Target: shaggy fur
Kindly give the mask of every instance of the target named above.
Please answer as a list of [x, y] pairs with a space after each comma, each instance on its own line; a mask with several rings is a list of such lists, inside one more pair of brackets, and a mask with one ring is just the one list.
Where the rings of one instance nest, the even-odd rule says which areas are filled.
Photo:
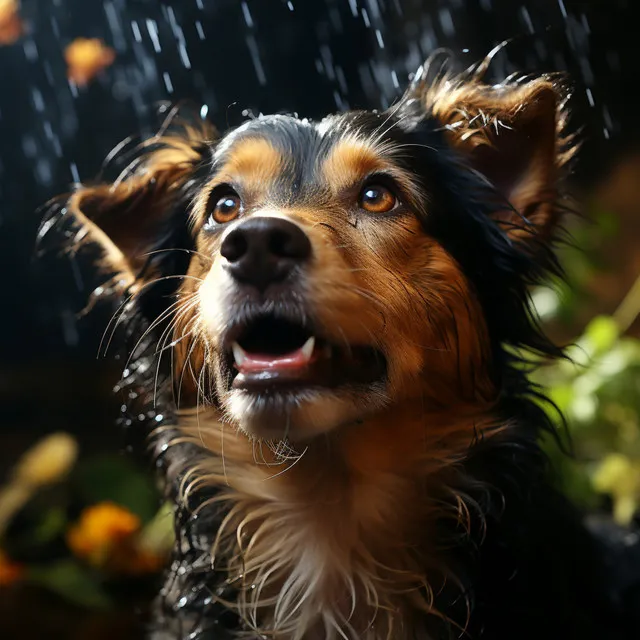
[[[525, 353], [557, 358], [562, 353], [541, 334], [530, 309], [528, 288], [559, 270], [551, 249], [563, 209], [559, 184], [576, 147], [566, 131], [565, 90], [556, 77], [522, 78], [491, 87], [482, 82], [484, 65], [458, 76], [423, 67], [397, 104], [385, 112], [349, 112], [315, 123], [284, 116], [259, 117], [220, 137], [207, 125], [162, 134], [142, 145], [139, 156], [114, 183], [80, 186], [57, 213], [76, 224], [75, 248], [91, 243], [102, 247], [102, 267], [113, 276], [105, 290], [126, 297], [120, 314], [129, 356], [120, 388], [128, 393], [122, 422], [146, 427], [168, 496], [176, 505], [177, 548], [149, 630], [155, 640], [264, 637], [280, 640], [430, 640], [460, 637], [496, 639], [630, 638], [640, 630], [637, 613], [626, 603], [629, 591], [607, 564], [614, 551], [584, 526], [580, 516], [552, 489], [538, 439], [554, 431], [540, 391], [527, 381]], [[312, 257], [290, 277], [260, 292], [231, 278], [222, 245], [251, 218], [286, 220], [303, 232]], [[239, 387], [230, 346], [254, 327], [277, 342], [286, 332], [318, 336], [313, 371], [322, 379], [290, 387]], [[362, 195], [372, 186], [392, 196], [393, 207], [378, 214], [366, 208]], [[221, 196], [242, 204], [218, 213]]]

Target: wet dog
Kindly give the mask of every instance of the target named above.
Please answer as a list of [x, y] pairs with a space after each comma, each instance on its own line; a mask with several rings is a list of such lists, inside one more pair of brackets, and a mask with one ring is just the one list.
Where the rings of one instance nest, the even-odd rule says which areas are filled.
[[352, 111], [314, 122], [281, 115], [255, 118], [219, 137], [205, 122], [173, 127], [143, 144], [138, 157], [114, 183], [79, 186], [58, 212], [76, 225], [75, 246], [98, 245], [111, 280], [100, 291], [122, 296], [129, 358], [121, 386], [131, 398], [122, 422], [148, 424], [152, 447], [176, 512], [177, 547], [151, 625], [154, 639], [266, 637], [282, 640], [398, 640], [467, 637], [475, 639], [629, 638], [632, 627], [606, 568], [607, 550], [549, 483], [539, 437], [556, 429], [542, 407], [543, 394], [527, 380], [522, 354], [562, 355], [535, 324], [528, 289], [559, 269], [552, 250], [563, 212], [561, 183], [576, 146], [566, 131], [565, 89], [555, 76], [510, 80], [493, 87], [482, 82], [483, 66], [462, 74], [432, 73], [424, 66], [399, 101], [386, 111]]

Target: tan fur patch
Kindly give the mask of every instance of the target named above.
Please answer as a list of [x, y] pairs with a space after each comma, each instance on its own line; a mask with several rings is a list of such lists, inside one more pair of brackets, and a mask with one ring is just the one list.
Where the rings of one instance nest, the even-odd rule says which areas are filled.
[[210, 194], [215, 187], [223, 183], [242, 184], [243, 196], [248, 199], [264, 192], [267, 186], [276, 180], [284, 165], [284, 160], [279, 151], [263, 138], [248, 138], [237, 143], [229, 151], [227, 160], [217, 173], [215, 179], [205, 186], [194, 203], [193, 216], [195, 227], [205, 222], [207, 214], [206, 210]]
[[369, 174], [389, 168], [389, 163], [385, 161], [370, 143], [353, 138], [338, 142], [322, 165], [322, 173], [325, 181], [333, 191], [337, 192], [358, 183]]
[[[362, 186], [362, 181], [369, 177], [378, 173], [383, 173], [392, 177], [404, 190], [404, 194], [414, 206], [421, 204], [420, 193], [411, 177], [393, 162], [393, 149], [375, 140], [361, 139], [356, 136], [349, 136], [337, 142], [335, 146], [321, 165], [321, 174], [324, 182], [334, 195], [351, 188]], [[385, 123], [382, 123], [380, 134], [384, 133]]]

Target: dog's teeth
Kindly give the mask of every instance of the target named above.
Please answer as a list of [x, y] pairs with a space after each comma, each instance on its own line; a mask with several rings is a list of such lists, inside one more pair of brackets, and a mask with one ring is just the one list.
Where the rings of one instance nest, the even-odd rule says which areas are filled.
[[245, 352], [240, 345], [236, 341], [232, 345], [232, 349], [236, 365], [242, 366], [247, 357]]
[[311, 359], [315, 346], [315, 337], [311, 336], [305, 343], [301, 348], [302, 353], [307, 361]]

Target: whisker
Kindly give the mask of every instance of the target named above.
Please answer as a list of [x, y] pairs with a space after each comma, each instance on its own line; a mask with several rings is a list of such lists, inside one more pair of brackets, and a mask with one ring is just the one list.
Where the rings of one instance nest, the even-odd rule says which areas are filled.
[[212, 256], [208, 256], [205, 254], [199, 251], [181, 248], [165, 248], [155, 250], [142, 254], [143, 257], [148, 257], [159, 254], [174, 251], [181, 252], [200, 257], [210, 262], [214, 260]]
[[125, 312], [127, 304], [132, 300], [134, 294], [131, 294], [120, 304], [118, 308], [111, 317], [104, 331], [100, 341], [96, 358], [100, 358], [103, 343], [113, 323], [114, 323], [102, 356], [106, 356], [106, 355], [119, 323]]
[[[168, 279], [193, 278], [199, 281], [203, 280], [194, 276], [182, 275], [169, 275], [159, 278], [157, 278], [145, 283], [138, 289], [127, 297], [122, 303], [118, 309], [113, 315], [109, 321], [101, 339], [98, 351], [98, 356], [99, 358], [101, 348], [109, 328], [118, 314], [123, 315], [126, 309], [127, 305], [140, 295], [143, 290], [152, 285], [161, 281]], [[106, 355], [116, 331], [119, 321], [118, 319], [113, 327], [102, 356]], [[146, 335], [141, 338], [140, 342]], [[131, 353], [135, 353], [135, 350]]]
[[303, 458], [307, 451], [308, 451], [309, 447], [307, 446], [294, 460], [291, 465], [280, 471], [266, 478], [265, 477], [265, 481], [272, 480], [280, 476], [285, 473], [291, 469]]
[[[184, 316], [191, 312], [194, 307], [199, 303], [195, 296], [190, 296], [194, 299], [189, 300], [187, 297], [188, 302], [174, 317], [169, 323], [161, 335], [158, 341], [158, 345], [160, 349], [156, 351], [154, 355], [158, 355], [154, 383], [154, 388], [153, 403], [155, 408], [157, 397], [158, 380], [161, 362], [164, 351], [169, 348], [173, 349], [179, 342], [190, 335], [190, 333], [184, 334], [178, 339], [174, 339], [167, 345], [168, 340], [172, 335], [173, 331]], [[185, 327], [185, 332], [189, 324], [196, 318], [192, 318]], [[184, 302], [183, 299], [178, 302]]]
[[179, 298], [160, 314], [145, 330], [134, 346], [125, 364], [124, 369], [127, 369], [131, 361], [135, 355], [138, 349], [148, 335], [160, 324], [170, 316], [176, 306], [180, 304], [183, 301]]
[[[180, 406], [181, 398], [182, 387], [184, 376], [187, 366], [190, 361], [197, 344], [197, 341], [193, 340], [192, 343], [186, 356], [181, 370], [180, 376], [177, 387], [177, 396], [176, 403], [178, 407]], [[173, 380], [174, 384], [174, 388], [176, 387], [175, 380]]]

